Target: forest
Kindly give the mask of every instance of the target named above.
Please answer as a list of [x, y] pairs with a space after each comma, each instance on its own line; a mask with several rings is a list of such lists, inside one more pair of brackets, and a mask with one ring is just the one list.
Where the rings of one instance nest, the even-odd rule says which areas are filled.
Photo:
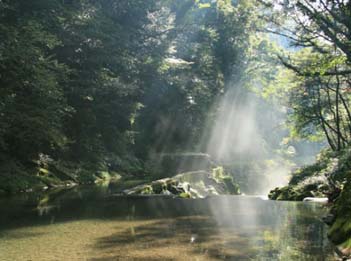
[[[128, 197], [150, 200], [157, 194], [183, 200], [187, 205], [173, 206], [190, 212], [188, 218], [213, 210], [213, 203], [190, 203], [197, 199], [231, 194], [233, 198], [248, 195], [264, 195], [269, 197], [269, 204], [277, 204], [281, 201], [328, 201], [327, 208], [322, 203], [323, 222], [311, 221], [301, 212], [316, 213], [299, 203], [280, 210], [282, 218], [299, 211], [294, 217], [302, 224], [321, 229], [325, 226], [327, 231], [308, 236], [312, 245], [327, 237], [333, 249], [328, 254], [336, 252], [341, 261], [351, 257], [351, 0], [345, 0], [45, 0], [0, 0], [0, 212], [7, 213], [0, 220], [0, 252], [6, 253], [4, 260], [62, 260], [63, 256], [37, 257], [28, 249], [19, 252], [29, 256], [11, 256], [11, 233], [31, 220], [40, 223], [31, 215], [19, 225], [9, 223], [13, 216], [19, 216], [26, 207], [13, 200], [23, 196], [35, 201], [35, 209], [59, 219], [66, 220], [57, 205], [74, 204], [77, 196], [95, 202], [92, 196], [84, 196], [80, 189], [102, 187], [113, 196], [123, 194], [116, 208], [129, 218], [121, 209], [129, 208]], [[278, 236], [268, 229], [264, 234], [266, 260], [319, 260], [313, 250], [301, 247], [280, 258], [274, 251], [280, 248]], [[200, 240], [207, 252], [191, 252], [192, 259], [201, 254], [200, 260], [260, 260], [255, 248], [243, 257], [230, 252], [218, 253], [224, 246], [211, 248]], [[169, 226], [183, 229], [189, 224], [195, 224], [194, 241], [201, 236], [210, 241], [197, 219], [186, 222], [161, 204], [164, 212], [184, 223]], [[183, 261], [185, 257], [166, 252], [164, 256], [128, 256], [129, 260], [165, 260], [172, 257]], [[123, 256], [112, 256], [107, 250], [100, 256], [84, 256], [85, 260], [120, 260]], [[92, 213], [87, 220], [112, 214], [106, 212], [97, 214], [90, 205], [79, 204], [87, 208], [82, 213]], [[136, 199], [133, 214], [149, 212]], [[257, 212], [263, 205], [245, 201], [243, 205]], [[292, 244], [296, 238], [287, 239], [284, 230], [279, 235]], [[181, 239], [172, 238], [170, 245], [179, 246]], [[135, 251], [132, 243], [123, 247]], [[73, 253], [70, 260], [80, 260]], [[328, 245], [320, 248], [328, 252]], [[144, 235], [148, 242], [151, 234]], [[208, 227], [215, 226], [208, 220]]]

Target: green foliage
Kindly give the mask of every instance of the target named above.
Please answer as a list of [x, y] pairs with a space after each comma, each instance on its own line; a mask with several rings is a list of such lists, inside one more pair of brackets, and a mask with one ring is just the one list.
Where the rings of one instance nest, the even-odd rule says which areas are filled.
[[[66, 112], [66, 105], [62, 89], [59, 83], [64, 80], [64, 75], [67, 71], [65, 66], [59, 63], [49, 53], [61, 43], [53, 33], [46, 31], [46, 24], [35, 19], [30, 11], [24, 9], [21, 14], [20, 5], [14, 10], [9, 8], [0, 19], [0, 34], [3, 40], [0, 49], [1, 74], [0, 81], [1, 86], [0, 105], [0, 117], [1, 149], [2, 153], [11, 155], [21, 160], [34, 159], [39, 152], [50, 153], [55, 149], [64, 145], [64, 136], [61, 131], [62, 123], [61, 121]], [[6, 16], [12, 11], [13, 20]]]
[[[11, 158], [18, 160], [22, 164], [28, 165], [28, 161], [37, 160], [40, 154], [48, 155], [54, 160], [74, 161], [80, 180], [91, 183], [93, 175], [81, 170], [81, 162], [91, 162], [94, 166], [90, 173], [104, 165], [110, 159], [131, 150], [130, 146], [134, 140], [131, 130], [131, 118], [137, 107], [137, 103], [142, 87], [137, 83], [141, 79], [135, 76], [140, 72], [140, 66], [147, 57], [137, 55], [143, 45], [138, 39], [144, 38], [147, 30], [142, 28], [148, 21], [148, 11], [153, 11], [153, 2], [132, 4], [122, 0], [115, 4], [108, 0], [97, 3], [90, 1], [39, 1], [29, 4], [24, 1], [14, 1], [1, 2], [0, 31], [1, 38], [0, 53], [1, 72], [0, 79], [1, 88], [0, 103], [0, 164]], [[140, 172], [140, 164], [134, 164], [136, 160], [119, 167], [127, 171]], [[153, 46], [147, 49], [152, 52]], [[129, 14], [122, 17], [123, 12]], [[133, 17], [139, 17], [137, 22]]]
[[263, 92], [265, 97], [272, 99], [272, 96], [281, 101], [284, 106], [290, 108], [289, 113], [290, 117], [288, 123], [292, 138], [306, 138], [312, 140], [326, 140], [333, 151], [340, 151], [349, 145], [351, 137], [351, 115], [350, 111], [351, 102], [349, 93], [351, 72], [350, 68], [351, 54], [349, 46], [351, 36], [341, 32], [351, 30], [350, 25], [347, 21], [351, 20], [351, 15], [347, 8], [348, 4], [330, 0], [327, 4], [322, 1], [316, 1], [316, 4], [312, 4], [308, 1], [289, 1], [289, 3], [274, 3], [270, 1], [261, 1], [270, 7], [275, 6], [279, 13], [272, 10], [265, 10], [271, 14], [270, 22], [274, 30], [268, 30], [286, 39], [292, 48], [287, 48], [283, 51], [278, 51], [277, 55], [283, 68], [279, 68], [278, 74], [271, 74], [272, 78], [265, 83], [266, 88]]
[[[172, 5], [170, 10], [175, 12], [174, 22], [169, 21], [168, 28], [174, 28], [177, 34], [168, 33], [164, 35], [167, 46], [163, 57], [160, 61], [157, 73], [147, 78], [151, 89], [144, 95], [145, 100], [137, 118], [135, 128], [140, 131], [136, 141], [139, 153], [144, 156], [154, 152], [169, 152], [189, 150], [198, 150], [199, 143], [208, 124], [214, 120], [214, 115], [208, 113], [217, 106], [216, 102], [222, 95], [233, 79], [238, 80], [242, 77], [245, 67], [246, 55], [249, 44], [249, 33], [253, 29], [249, 27], [254, 23], [251, 19], [252, 15], [246, 8], [244, 2], [235, 6], [229, 1], [219, 1], [217, 5], [208, 3], [205, 8], [196, 8], [191, 5]], [[241, 15], [239, 19], [238, 15], [239, 11]], [[196, 2], [199, 7], [200, 2]]]
[[218, 167], [212, 169], [212, 176], [217, 180], [221, 180], [223, 179], [225, 175], [224, 168], [222, 166], [218, 166]]
[[289, 182], [289, 185], [296, 185], [300, 182], [309, 177], [311, 177], [315, 175], [319, 175], [319, 172], [327, 166], [326, 162], [317, 162], [316, 164], [310, 165], [299, 169], [291, 175], [293, 176]]
[[29, 170], [24, 168], [24, 166], [17, 162], [13, 161], [9, 161], [0, 165], [0, 190], [4, 191], [7, 193], [17, 193], [21, 191], [25, 191], [32, 188], [40, 183], [40, 179], [35, 176], [31, 174]]
[[[217, 102], [233, 80], [238, 81], [242, 79], [247, 66], [251, 42], [250, 35], [255, 29], [257, 18], [252, 1], [218, 1], [214, 3], [199, 1], [113, 1], [109, 0], [95, 1], [86, 0], [68, 1], [14, 1], [0, 1], [0, 167], [9, 161], [34, 171], [13, 176], [32, 176], [33, 182], [56, 185], [60, 181], [83, 183], [93, 183], [104, 172], [115, 171], [140, 177], [145, 175], [145, 161], [157, 153], [166, 151], [172, 153], [187, 150], [203, 150], [205, 145], [199, 144], [209, 123], [213, 121], [214, 115], [208, 113], [218, 106]], [[0, 177], [12, 177], [12, 171], [4, 169]], [[49, 160], [44, 163], [39, 159], [43, 156]], [[18, 186], [25, 188], [27, 184]]]
[[[333, 151], [330, 149], [324, 149], [317, 157], [317, 161], [311, 165], [302, 167], [293, 173], [288, 186], [272, 190], [269, 195], [270, 199], [285, 200], [302, 200], [306, 197], [329, 197], [333, 200], [332, 195], [336, 189], [341, 189], [344, 183], [348, 184], [348, 181], [351, 168], [350, 160], [351, 158], [350, 148], [337, 152]], [[336, 207], [339, 211], [341, 217], [345, 211], [345, 213], [349, 213], [349, 205], [346, 200], [349, 189], [349, 185], [345, 185], [342, 194], [342, 196], [337, 199]]]
[[95, 182], [96, 178], [91, 172], [91, 170], [87, 169], [83, 169], [79, 171], [78, 172], [78, 179], [79, 183], [84, 184], [93, 184]]

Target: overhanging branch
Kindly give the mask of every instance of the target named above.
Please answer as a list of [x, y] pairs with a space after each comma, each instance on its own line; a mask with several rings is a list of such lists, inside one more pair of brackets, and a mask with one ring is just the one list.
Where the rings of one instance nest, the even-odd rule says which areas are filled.
[[286, 61], [283, 57], [278, 55], [278, 58], [283, 65], [287, 68], [295, 72], [297, 75], [306, 77], [321, 76], [334, 76], [338, 75], [340, 76], [351, 75], [351, 70], [334, 71], [318, 72], [307, 72], [302, 70], [296, 66]]

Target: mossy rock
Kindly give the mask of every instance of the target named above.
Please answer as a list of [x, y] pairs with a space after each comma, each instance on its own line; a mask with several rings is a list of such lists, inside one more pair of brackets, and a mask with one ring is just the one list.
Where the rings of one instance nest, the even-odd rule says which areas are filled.
[[288, 200], [290, 199], [292, 195], [290, 194], [292, 194], [291, 190], [292, 189], [288, 186], [281, 188], [279, 192], [279, 194], [276, 199], [277, 200]]
[[276, 200], [277, 198], [280, 194], [280, 187], [279, 189], [278, 187], [274, 189], [269, 192], [268, 197], [268, 198], [272, 200]]
[[184, 193], [180, 193], [179, 196], [181, 198], [192, 198], [191, 194], [187, 192], [182, 192]]
[[286, 187], [276, 188], [269, 193], [269, 198], [275, 200], [287, 200], [290, 196], [290, 187], [288, 186], [284, 186]]
[[226, 189], [230, 194], [235, 195], [239, 195], [240, 193], [240, 189], [238, 185], [239, 184], [236, 184], [231, 176], [226, 176], [222, 177], [222, 180], [226, 188]]
[[46, 176], [50, 175], [50, 171], [47, 169], [43, 168], [39, 168], [38, 171], [38, 175], [41, 176]]
[[301, 201], [305, 198], [308, 197], [312, 197], [314, 196], [311, 191], [303, 189], [298, 189], [292, 186], [287, 186], [280, 188], [276, 188], [269, 193], [268, 197], [273, 200], [277, 200], [296, 201]]
[[223, 179], [224, 178], [226, 178], [230, 176], [225, 176], [225, 172], [223, 167], [222, 166], [218, 166], [218, 167], [212, 169], [212, 177], [215, 179], [219, 181]]
[[145, 195], [155, 194], [154, 193], [152, 186], [148, 185], [147, 185], [145, 186], [144, 186], [140, 192], [140, 194]]
[[167, 190], [167, 183], [164, 181], [154, 181], [156, 182], [152, 182], [151, 185], [152, 189], [155, 194], [161, 194], [163, 191]]

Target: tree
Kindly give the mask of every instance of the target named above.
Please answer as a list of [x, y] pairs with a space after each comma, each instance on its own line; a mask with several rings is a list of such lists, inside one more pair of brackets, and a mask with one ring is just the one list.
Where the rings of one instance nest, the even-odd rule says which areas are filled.
[[219, 100], [227, 89], [232, 87], [232, 82], [242, 81], [247, 64], [247, 55], [250, 43], [249, 36], [253, 29], [254, 21], [252, 11], [252, 2], [240, 1], [236, 3], [229, 1], [219, 1], [215, 2], [205, 1], [186, 1], [181, 4], [171, 3], [163, 14], [164, 20], [168, 22], [168, 30], [165, 27], [163, 43], [167, 46], [159, 65], [158, 72], [150, 80], [150, 91], [145, 93], [143, 107], [140, 112], [137, 123], [140, 129], [138, 143], [143, 155], [148, 155], [148, 152], [197, 151], [205, 151], [207, 146], [201, 143], [209, 133], [209, 129], [213, 123]]
[[310, 135], [317, 130], [322, 131], [331, 148], [338, 151], [342, 149], [351, 142], [350, 115], [350, 80], [351, 74], [350, 61], [350, 52], [351, 48], [349, 44], [351, 40], [350, 28], [351, 12], [351, 1], [330, 1], [320, 0], [318, 1], [284, 1], [275, 4], [264, 2], [265, 5], [285, 12], [285, 17], [289, 16], [289, 22], [284, 24], [277, 19], [271, 21], [272, 29], [266, 30], [271, 33], [277, 34], [289, 39], [290, 43], [296, 49], [277, 56], [284, 67], [294, 72], [295, 76], [291, 80], [296, 82], [289, 93], [290, 97], [290, 105], [293, 109], [292, 116], [296, 134]]
[[1, 158], [14, 157], [22, 161], [35, 160], [40, 152], [50, 154], [64, 145], [65, 136], [62, 131], [62, 120], [69, 108], [64, 97], [61, 83], [65, 80], [66, 66], [60, 63], [51, 54], [52, 50], [59, 45], [60, 41], [55, 34], [49, 31], [50, 21], [43, 19], [44, 13], [50, 12], [55, 5], [44, 1], [37, 1], [35, 8], [22, 1], [2, 1], [0, 20], [0, 33], [2, 41], [0, 48], [0, 83], [1, 87], [0, 104], [0, 140]]

